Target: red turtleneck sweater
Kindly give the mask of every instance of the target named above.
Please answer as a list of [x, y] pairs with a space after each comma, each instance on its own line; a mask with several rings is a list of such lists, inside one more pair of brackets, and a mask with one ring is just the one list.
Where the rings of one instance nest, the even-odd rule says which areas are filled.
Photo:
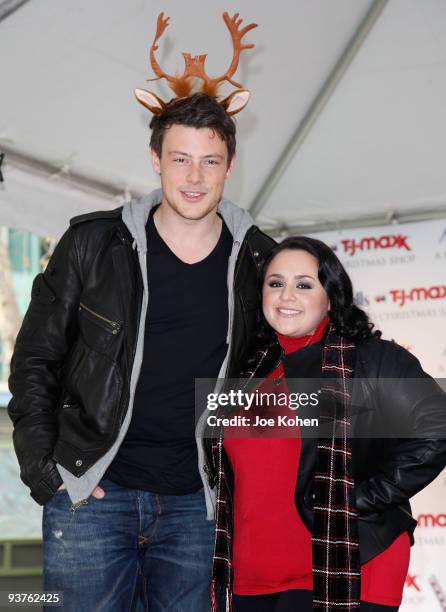
[[[233, 545], [234, 593], [240, 595], [251, 595], [273, 593], [291, 589], [312, 589], [312, 547], [311, 536], [296, 509], [294, 498], [301, 448], [301, 440], [293, 429], [292, 437], [274, 437], [269, 428], [262, 437], [262, 432], [250, 427], [243, 439], [239, 433], [227, 427], [224, 446], [234, 471], [234, 534]], [[405, 531], [382, 553], [361, 567], [361, 600], [386, 605], [396, 606], [400, 604], [409, 561], [409, 536]], [[324, 336], [328, 323], [327, 317], [318, 326], [313, 334], [298, 338], [291, 338], [277, 333], [278, 340], [286, 354], [320, 341]], [[287, 393], [282, 362], [269, 375], [259, 390], [272, 392], [272, 379], [275, 393]]]

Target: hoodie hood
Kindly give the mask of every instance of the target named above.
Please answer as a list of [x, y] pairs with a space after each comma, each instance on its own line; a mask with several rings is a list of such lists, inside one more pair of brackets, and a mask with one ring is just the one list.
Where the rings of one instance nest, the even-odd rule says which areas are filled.
[[[138, 200], [131, 200], [123, 205], [122, 218], [134, 239], [134, 244], [139, 252], [145, 254], [147, 251], [146, 225], [151, 209], [162, 202], [162, 190], [158, 189], [153, 191], [149, 194]], [[234, 242], [241, 243], [247, 231], [254, 223], [250, 214], [246, 211], [240, 208], [225, 198], [222, 198], [218, 206], [218, 210], [232, 235]]]

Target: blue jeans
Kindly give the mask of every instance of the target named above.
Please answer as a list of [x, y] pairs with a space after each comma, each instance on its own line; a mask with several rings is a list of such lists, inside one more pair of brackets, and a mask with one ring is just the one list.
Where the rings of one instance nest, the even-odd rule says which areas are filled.
[[210, 588], [214, 534], [214, 522], [207, 521], [203, 490], [190, 495], [166, 496], [125, 488], [104, 479], [100, 484], [107, 494], [101, 501], [90, 496], [87, 505], [81, 506], [73, 513], [69, 511], [71, 502], [66, 491], [58, 491], [44, 507], [43, 520], [44, 587], [45, 591], [63, 591], [64, 612], [121, 612], [141, 610], [155, 612], [210, 612]]

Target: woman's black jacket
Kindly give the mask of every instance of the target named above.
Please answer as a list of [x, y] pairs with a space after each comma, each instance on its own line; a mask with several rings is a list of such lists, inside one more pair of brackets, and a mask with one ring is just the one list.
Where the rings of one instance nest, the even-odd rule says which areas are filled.
[[[352, 404], [360, 412], [353, 430], [352, 451], [353, 473], [355, 479], [361, 563], [366, 562], [384, 550], [404, 529], [410, 533], [412, 543], [416, 522], [412, 517], [409, 499], [432, 481], [446, 465], [446, 396], [436, 382], [424, 372], [418, 360], [410, 353], [396, 343], [373, 338], [357, 344]], [[295, 493], [295, 504], [302, 519], [311, 533], [313, 513], [313, 479], [316, 457], [317, 439], [303, 436]], [[283, 361], [288, 387], [293, 391], [293, 379], [321, 378], [322, 343], [317, 343], [283, 357]], [[276, 345], [269, 349], [267, 356], [255, 373], [256, 379], [266, 376], [274, 369], [281, 357], [281, 348]], [[226, 457], [226, 481], [232, 489], [232, 473]], [[369, 431], [373, 437], [366, 437]]]

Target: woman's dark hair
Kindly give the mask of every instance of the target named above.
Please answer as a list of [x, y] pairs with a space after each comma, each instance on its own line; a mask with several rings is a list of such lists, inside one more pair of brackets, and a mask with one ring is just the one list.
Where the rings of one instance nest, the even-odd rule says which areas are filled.
[[[361, 341], [373, 336], [380, 337], [382, 333], [377, 330], [373, 331], [374, 325], [363, 310], [354, 304], [352, 283], [345, 269], [333, 250], [320, 240], [303, 236], [289, 237], [274, 247], [264, 262], [260, 280], [262, 286], [268, 266], [276, 255], [285, 250], [298, 250], [305, 251], [315, 257], [318, 262], [318, 278], [330, 301], [330, 320], [339, 335], [354, 341]], [[268, 332], [264, 327], [263, 331], [265, 339], [268, 335], [271, 339], [271, 328]]]
[[189, 97], [171, 101], [162, 112], [153, 116], [150, 125], [152, 132], [150, 142], [150, 146], [160, 158], [165, 131], [174, 124], [197, 128], [209, 128], [219, 135], [226, 144], [228, 155], [228, 165], [231, 161], [236, 151], [236, 128], [234, 119], [228, 115], [222, 105], [214, 98], [201, 93], [196, 93]]

